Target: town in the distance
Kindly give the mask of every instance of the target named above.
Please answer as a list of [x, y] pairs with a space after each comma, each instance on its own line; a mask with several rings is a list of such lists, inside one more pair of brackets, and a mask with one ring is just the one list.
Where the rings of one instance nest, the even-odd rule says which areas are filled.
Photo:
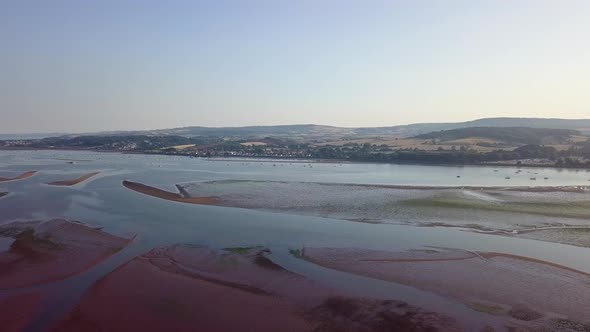
[[308, 159], [426, 164], [478, 164], [584, 168], [590, 168], [590, 120], [523, 118], [488, 118], [458, 123], [426, 123], [386, 127], [350, 128], [316, 125], [290, 125], [235, 127], [189, 127], [159, 130], [108, 132], [80, 134], [55, 134], [42, 136], [12, 135], [1, 136], [0, 149], [64, 149], [176, 155], [195, 157], [220, 157]]

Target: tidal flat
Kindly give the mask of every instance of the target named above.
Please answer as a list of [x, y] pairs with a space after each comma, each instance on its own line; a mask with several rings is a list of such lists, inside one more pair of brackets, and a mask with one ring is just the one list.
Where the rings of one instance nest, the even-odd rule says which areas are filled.
[[[526, 232], [526, 238], [534, 238], [539, 230], [539, 239], [551, 240], [549, 233], [566, 229], [571, 233], [584, 232], [590, 225], [590, 191], [579, 187], [532, 188], [528, 187], [448, 187], [442, 188], [432, 187], [390, 186], [301, 182], [228, 180], [178, 184], [179, 190], [189, 197], [214, 196], [220, 201], [216, 205], [342, 219], [370, 223], [392, 223], [422, 226], [457, 227], [500, 234], [518, 236]], [[584, 246], [583, 238], [561, 237], [561, 242]]]
[[[94, 330], [124, 331], [140, 327], [147, 331], [167, 329], [190, 330], [196, 325], [208, 330], [241, 331], [248, 325], [259, 331], [283, 330], [285, 322], [296, 331], [385, 331], [390, 330], [445, 331], [585, 331], [590, 321], [581, 308], [587, 307], [588, 296], [582, 286], [590, 282], [588, 256], [587, 171], [529, 170], [550, 179], [535, 186], [526, 177], [508, 181], [503, 178], [520, 170], [513, 168], [407, 166], [403, 165], [307, 163], [231, 162], [194, 158], [63, 151], [0, 151], [0, 175], [11, 179], [34, 168], [34, 176], [3, 182], [0, 192], [10, 193], [0, 199], [0, 254], [4, 268], [0, 278], [0, 321], [5, 331], [65, 331]], [[46, 185], [55, 182], [74, 185], [58, 186]]]

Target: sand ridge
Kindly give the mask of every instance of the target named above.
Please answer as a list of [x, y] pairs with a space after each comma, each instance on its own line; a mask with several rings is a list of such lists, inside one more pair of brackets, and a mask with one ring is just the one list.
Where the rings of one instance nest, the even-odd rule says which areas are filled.
[[217, 197], [186, 197], [178, 193], [175, 193], [163, 190], [143, 184], [129, 181], [125, 180], [122, 184], [127, 188], [134, 191], [147, 195], [167, 200], [184, 203], [207, 205], [217, 205], [220, 201]]
[[25, 172], [17, 176], [10, 178], [4, 177], [0, 177], [0, 182], [5, 182], [21, 180], [26, 179], [31, 177], [37, 173], [37, 171], [27, 171], [29, 172]]
[[101, 172], [93, 172], [80, 176], [79, 178], [67, 180], [56, 181], [48, 183], [47, 182], [48, 185], [57, 186], [72, 186], [78, 184], [87, 180], [99, 174]]

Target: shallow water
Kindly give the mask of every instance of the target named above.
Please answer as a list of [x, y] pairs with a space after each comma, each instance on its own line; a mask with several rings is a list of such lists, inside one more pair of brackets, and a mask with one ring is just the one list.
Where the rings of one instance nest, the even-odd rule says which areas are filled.
[[[430, 246], [455, 248], [474, 251], [492, 251], [526, 256], [553, 262], [580, 270], [590, 272], [589, 249], [547, 242], [466, 232], [458, 229], [381, 224], [368, 224], [335, 219], [282, 214], [234, 208], [193, 205], [167, 201], [130, 191], [121, 185], [122, 180], [135, 181], [174, 191], [174, 184], [229, 179], [413, 185], [474, 185], [489, 186], [506, 185], [505, 174], [512, 174], [510, 185], [585, 185], [590, 177], [589, 172], [579, 170], [527, 169], [523, 172], [539, 173], [536, 178], [549, 177], [546, 182], [531, 183], [528, 174], [516, 175], [517, 168], [410, 166], [375, 164], [314, 164], [312, 169], [306, 164], [272, 163], [215, 161], [177, 157], [58, 151], [0, 151], [0, 176], [14, 175], [31, 170], [40, 171], [32, 177], [21, 181], [0, 183], [0, 191], [8, 191], [12, 194], [0, 199], [0, 223], [15, 220], [36, 220], [60, 217], [77, 220], [104, 228], [108, 232], [124, 236], [139, 235], [132, 244], [109, 260], [75, 277], [41, 287], [52, 295], [46, 301], [52, 309], [42, 312], [38, 320], [30, 323], [29, 331], [38, 331], [60, 317], [76, 303], [82, 293], [97, 280], [124, 262], [154, 247], [182, 243], [204, 245], [216, 248], [259, 245], [266, 246], [278, 253], [275, 257], [305, 275], [315, 278], [309, 269], [291, 261], [283, 255], [289, 248], [314, 247], [355, 247], [386, 250], [404, 250]], [[73, 187], [52, 187], [43, 183], [73, 178], [99, 170], [100, 175]], [[408, 287], [403, 300], [419, 306], [425, 293]], [[356, 284], [360, 279], [350, 277], [332, 286], [348, 289], [355, 285], [359, 292], [365, 287]], [[79, 160], [72, 165], [58, 159]], [[328, 280], [317, 274], [318, 283]]]
[[4, 252], [8, 250], [14, 241], [14, 239], [12, 238], [0, 237], [0, 252]]

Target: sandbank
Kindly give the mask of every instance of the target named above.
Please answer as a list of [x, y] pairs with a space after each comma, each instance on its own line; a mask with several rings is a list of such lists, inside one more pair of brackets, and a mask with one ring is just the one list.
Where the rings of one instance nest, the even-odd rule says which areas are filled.
[[[543, 228], [550, 226], [579, 227], [590, 227], [590, 192], [570, 192], [561, 187], [535, 189], [531, 192], [516, 191], [511, 188], [478, 190], [454, 187], [450, 188], [401, 186], [387, 186], [363, 184], [346, 184], [310, 182], [264, 181], [256, 180], [216, 180], [218, 181], [190, 182], [176, 185], [183, 197], [216, 197], [219, 201], [216, 205], [301, 215], [306, 215], [371, 223], [410, 224], [420, 226], [432, 226], [459, 227], [476, 231], [507, 233], [524, 230]], [[534, 192], [542, 189], [548, 192]]]
[[81, 177], [75, 179], [67, 180], [56, 181], [48, 183], [47, 182], [48, 185], [57, 186], [72, 186], [78, 184], [87, 180], [99, 174], [101, 172], [92, 172], [94, 173], [89, 173], [81, 176]]
[[4, 182], [20, 180], [26, 179], [31, 177], [37, 173], [37, 171], [29, 171], [24, 173], [23, 173], [15, 177], [10, 178], [4, 177], [0, 177], [0, 182]]
[[163, 190], [143, 184], [126, 180], [122, 182], [125, 187], [134, 191], [147, 195], [163, 199], [177, 202], [194, 204], [207, 205], [215, 205], [219, 203], [219, 199], [215, 197], [186, 197], [178, 193], [175, 193]]

